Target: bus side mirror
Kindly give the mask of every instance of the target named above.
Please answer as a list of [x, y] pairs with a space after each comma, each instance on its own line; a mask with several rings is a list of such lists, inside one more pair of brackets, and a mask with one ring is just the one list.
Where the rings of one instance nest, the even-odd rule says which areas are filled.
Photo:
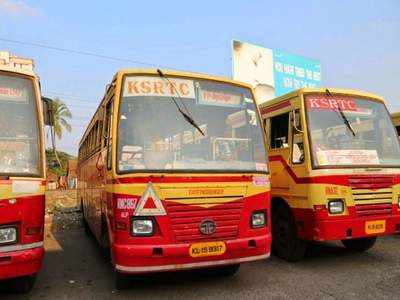
[[54, 119], [53, 104], [53, 100], [49, 98], [46, 97], [42, 97], [43, 111], [44, 124], [48, 126], [53, 126], [54, 124]]

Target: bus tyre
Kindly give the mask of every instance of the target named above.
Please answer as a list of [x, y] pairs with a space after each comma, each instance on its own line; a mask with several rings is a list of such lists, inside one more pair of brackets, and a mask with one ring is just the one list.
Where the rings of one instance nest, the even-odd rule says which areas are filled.
[[84, 231], [86, 235], [90, 235], [91, 233], [91, 231], [87, 221], [86, 220], [84, 216], [83, 217], [83, 223]]
[[111, 252], [109, 239], [108, 232], [106, 225], [103, 228], [101, 235], [101, 239], [100, 246], [102, 255], [106, 261], [111, 261]]
[[83, 201], [81, 200], [82, 219], [84, 231], [86, 235], [90, 235], [91, 233], [91, 231], [88, 223], [85, 217], [84, 207], [83, 205]]
[[377, 239], [376, 235], [375, 237], [371, 237], [363, 238], [352, 239], [342, 240], [342, 243], [346, 249], [347, 249], [354, 252], [364, 252], [372, 248], [374, 245]]
[[12, 282], [12, 288], [14, 292], [20, 294], [24, 294], [29, 293], [32, 289], [36, 280], [36, 274], [34, 274], [32, 275], [25, 276], [23, 277], [15, 278]]
[[115, 288], [118, 290], [123, 290], [127, 289], [131, 286], [130, 282], [130, 278], [128, 274], [126, 274], [119, 272], [116, 269], [114, 272]]
[[272, 250], [275, 255], [287, 261], [292, 262], [296, 262], [301, 260], [304, 256], [306, 252], [307, 246], [306, 241], [301, 240], [298, 238], [296, 224], [291, 212], [288, 208], [282, 205], [278, 205], [273, 207], [272, 214]]
[[220, 267], [215, 270], [215, 274], [218, 276], [225, 277], [229, 277], [234, 275], [238, 272], [240, 268], [240, 264], [236, 264], [232, 265], [229, 265]]

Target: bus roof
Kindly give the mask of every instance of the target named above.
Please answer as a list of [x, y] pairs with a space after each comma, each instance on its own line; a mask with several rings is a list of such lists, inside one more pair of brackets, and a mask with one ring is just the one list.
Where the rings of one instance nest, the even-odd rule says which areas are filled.
[[[243, 87], [252, 89], [252, 86], [246, 83], [234, 80], [220, 76], [214, 76], [202, 73], [190, 72], [180, 71], [174, 70], [160, 69], [165, 76], [194, 78], [217, 81], [224, 83], [228, 83], [238, 85]], [[110, 83], [116, 82], [117, 79], [122, 77], [126, 75], [155, 75], [159, 76], [157, 69], [151, 68], [127, 68], [125, 69], [119, 69], [115, 74], [112, 79]], [[94, 118], [98, 112], [99, 109], [103, 104], [108, 91], [108, 87], [103, 97], [91, 119], [86, 128], [79, 143], [79, 147], [81, 146], [94, 122]]]
[[306, 94], [319, 93], [325, 93], [327, 88], [331, 94], [351, 95], [356, 96], [375, 99], [384, 103], [384, 99], [380, 96], [375, 94], [364, 92], [356, 90], [346, 89], [341, 89], [321, 87], [322, 88], [304, 88], [296, 90], [276, 98], [264, 102], [260, 104], [260, 108], [271, 106], [286, 100], [302, 95]]

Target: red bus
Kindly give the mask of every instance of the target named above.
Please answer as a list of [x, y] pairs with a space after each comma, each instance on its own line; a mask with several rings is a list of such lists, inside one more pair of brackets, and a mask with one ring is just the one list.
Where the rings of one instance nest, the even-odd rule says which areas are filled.
[[238, 270], [240, 263], [268, 258], [270, 251], [271, 237], [270, 230], [269, 191], [270, 187], [265, 150], [265, 143], [258, 109], [255, 104], [251, 88], [247, 85], [226, 79], [190, 73], [132, 69], [118, 71], [107, 88], [105, 95], [84, 134], [80, 143], [78, 169], [78, 194], [82, 202], [86, 229], [94, 234], [103, 249], [110, 252], [115, 271], [116, 285], [118, 289], [127, 287], [126, 275], [133, 274], [199, 268], [217, 269], [219, 274], [232, 275]]
[[40, 270], [44, 253], [43, 241], [44, 231], [45, 189], [45, 160], [42, 106], [38, 79], [33, 72], [10, 68], [4, 65], [0, 69], [0, 219], [0, 280], [7, 279], [12, 279], [11, 283], [17, 292], [29, 292], [34, 284], [36, 273]]

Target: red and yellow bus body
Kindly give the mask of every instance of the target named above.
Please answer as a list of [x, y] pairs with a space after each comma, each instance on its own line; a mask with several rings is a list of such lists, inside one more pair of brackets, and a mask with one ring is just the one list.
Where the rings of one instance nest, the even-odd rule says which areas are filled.
[[[45, 190], [45, 183], [44, 179], [34, 180], [30, 178], [18, 178], [12, 177], [8, 180], [0, 180], [0, 227], [15, 226], [18, 233], [18, 241], [17, 243], [0, 246], [0, 280], [14, 278], [31, 275], [38, 273], [41, 267], [44, 254], [43, 239], [44, 232]], [[13, 192], [13, 187], [26, 184], [34, 186], [35, 192]]]
[[[343, 147], [343, 135], [347, 134], [362, 141], [372, 129], [372, 124], [381, 124], [386, 120], [384, 133], [391, 139], [385, 142], [391, 144], [398, 151], [398, 142], [394, 138], [394, 129], [390, 121], [383, 99], [375, 95], [348, 90], [324, 89], [313, 89], [305, 88], [259, 105], [266, 129], [271, 175], [271, 196], [272, 206], [289, 208], [295, 226], [293, 237], [305, 241], [326, 241], [343, 240], [346, 247], [351, 248], [349, 240], [361, 240], [400, 232], [400, 210], [399, 206], [400, 184], [400, 162], [380, 166], [377, 155], [377, 144], [362, 150]], [[330, 125], [330, 115], [312, 119], [311, 111], [317, 115], [325, 107], [319, 107], [313, 111], [307, 103], [315, 100], [312, 104], [340, 103], [346, 119], [350, 117], [352, 129], [347, 128], [338, 109], [333, 106], [335, 125]], [[361, 106], [368, 101], [379, 106], [380, 117], [375, 119], [372, 107], [369, 112], [365, 107], [350, 109], [345, 106], [346, 101]], [[337, 146], [333, 150], [327, 150], [322, 147], [318, 150], [317, 138], [326, 139]], [[331, 126], [328, 131], [312, 128], [319, 122]], [[281, 255], [288, 260], [298, 260], [304, 253], [297, 255]], [[357, 113], [367, 119], [357, 118]], [[339, 206], [331, 210], [330, 205]], [[394, 162], [396, 157], [390, 157]]]
[[[133, 172], [122, 172], [117, 170], [118, 149], [138, 149], [138, 146], [121, 146], [122, 137], [118, 132], [118, 122], [126, 118], [122, 111], [122, 85], [126, 77], [139, 78], [146, 76], [148, 82], [161, 85], [165, 78], [160, 78], [156, 70], [122, 70], [117, 73], [108, 89], [100, 107], [93, 118], [80, 144], [78, 175], [79, 196], [83, 204], [84, 215], [87, 226], [101, 244], [109, 246], [115, 270], [119, 273], [145, 273], [207, 267], [215, 267], [238, 264], [244, 262], [267, 258], [270, 252], [271, 239], [269, 213], [269, 180], [266, 165], [264, 171], [210, 171], [148, 171], [144, 168]], [[252, 93], [248, 86], [225, 79], [190, 73], [166, 72], [169, 82], [179, 87], [179, 80], [204, 80], [246, 88]], [[143, 219], [152, 223], [153, 231], [145, 236], [138, 236], [133, 233], [133, 222]], [[251, 226], [251, 220], [253, 213], [262, 213], [265, 218], [265, 224], [257, 228]], [[176, 109], [173, 103], [168, 98], [164, 98], [165, 109]], [[98, 142], [91, 152], [89, 145], [91, 139]], [[265, 141], [260, 127], [259, 127], [263, 146]], [[254, 106], [258, 119], [258, 107]], [[187, 105], [191, 105], [189, 100], [185, 100]], [[213, 145], [220, 142], [216, 138]], [[207, 135], [212, 131], [209, 126]], [[148, 165], [155, 162], [149, 160]], [[191, 144], [190, 149], [196, 146]]]
[[34, 275], [40, 270], [44, 254], [43, 240], [44, 234], [45, 188], [45, 160], [42, 105], [38, 78], [32, 72], [12, 69], [3, 66], [0, 72], [0, 166], [0, 230], [8, 230], [0, 235], [0, 280], [13, 278], [21, 279], [21, 291], [28, 291], [32, 286]]
[[[316, 199], [323, 198], [319, 201], [313, 201], [313, 207], [306, 208], [302, 207], [293, 207], [292, 210], [298, 225], [298, 231], [299, 237], [305, 240], [319, 242], [362, 238], [370, 236], [377, 236], [394, 234], [400, 232], [400, 211], [397, 203], [398, 198], [391, 196], [400, 194], [399, 176], [397, 171], [382, 174], [376, 171], [371, 174], [365, 173], [344, 175], [342, 171], [338, 175], [315, 172], [312, 176], [300, 178], [290, 176], [292, 180], [309, 190], [307, 197]], [[330, 199], [344, 199], [347, 207], [343, 214], [336, 216], [329, 213], [327, 203]], [[278, 158], [270, 156], [271, 164], [279, 164]]]
[[[268, 236], [267, 228], [255, 229], [250, 228], [250, 214], [255, 211], [264, 211], [269, 202], [269, 194], [264, 187], [254, 187], [252, 178], [258, 176], [246, 175], [233, 176], [229, 174], [222, 175], [194, 176], [190, 174], [183, 176], [170, 176], [166, 174], [159, 176], [133, 177], [122, 177], [107, 186], [107, 197], [113, 200], [108, 202], [108, 217], [109, 227], [114, 229], [112, 233], [113, 256], [116, 269], [124, 272], [137, 273], [172, 270], [230, 264], [234, 264], [268, 257], [270, 240]], [[130, 219], [134, 216], [134, 209], [118, 209], [118, 203], [138, 202], [150, 183], [161, 200], [162, 205], [166, 211], [165, 216], [156, 216], [157, 226], [155, 234], [151, 237], [145, 239], [132, 237], [128, 231]], [[190, 248], [197, 243], [206, 246], [227, 247], [222, 255], [206, 256], [192, 252]], [[205, 219], [213, 219], [217, 225], [217, 232], [211, 237], [202, 235], [199, 231], [199, 224]]]

